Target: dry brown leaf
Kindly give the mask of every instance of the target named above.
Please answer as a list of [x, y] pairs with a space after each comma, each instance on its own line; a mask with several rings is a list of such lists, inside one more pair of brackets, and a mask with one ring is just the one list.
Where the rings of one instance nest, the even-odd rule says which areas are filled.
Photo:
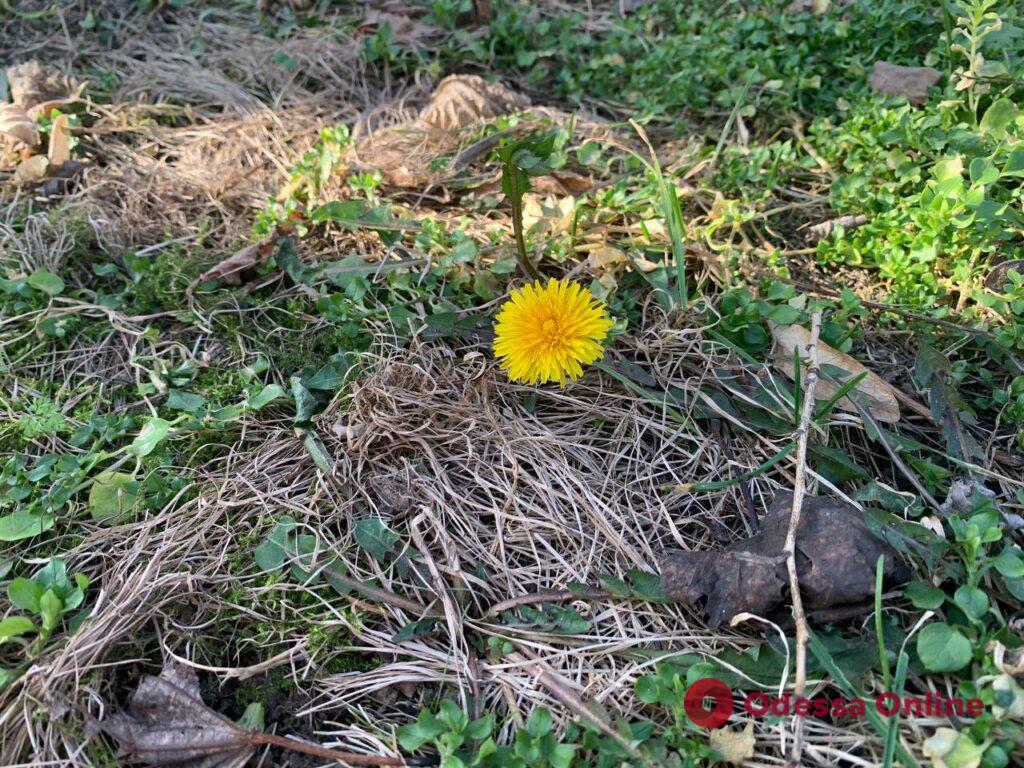
[[[375, 170], [380, 172], [385, 186], [411, 188], [434, 184], [441, 176], [440, 172], [431, 170], [433, 160], [457, 149], [465, 137], [460, 132], [509, 113], [523, 110], [529, 106], [528, 100], [503, 86], [472, 75], [453, 75], [443, 79], [435, 89], [429, 102], [415, 120], [379, 129], [360, 140], [347, 159], [355, 170]], [[559, 180], [559, 192], [563, 194], [568, 187], [579, 187], [585, 177], [573, 178], [567, 176], [564, 184]], [[497, 141], [497, 137], [478, 142], [482, 151]], [[464, 158], [452, 165], [461, 165], [468, 161]]]
[[[876, 420], [887, 423], [897, 423], [900, 418], [899, 403], [892, 387], [886, 382], [854, 359], [819, 340], [818, 345], [819, 366], [829, 373], [828, 368], [838, 368], [854, 376], [865, 374], [855, 388], [859, 400]], [[772, 364], [792, 380], [796, 380], [793, 360], [794, 349], [804, 359], [811, 336], [808, 330], [798, 325], [782, 325], [770, 323], [772, 335], [775, 341], [772, 353]], [[822, 376], [817, 383], [816, 398], [826, 400], [837, 394], [839, 387]], [[849, 412], [859, 412], [858, 407], [845, 396], [836, 407]]]
[[33, 110], [44, 111], [39, 108], [74, 97], [75, 89], [70, 80], [54, 67], [41, 64], [33, 59], [14, 66], [7, 67], [5, 71], [10, 87], [12, 101], [31, 114]]
[[47, 158], [43, 155], [36, 155], [20, 162], [15, 170], [13, 178], [14, 183], [20, 185], [29, 185], [37, 183], [43, 180], [46, 176], [49, 165]]
[[[695, 607], [702, 606], [707, 625], [713, 628], [744, 611], [764, 616], [784, 603], [789, 582], [784, 551], [792, 503], [792, 494], [779, 492], [761, 522], [761, 531], [748, 539], [736, 542], [719, 551], [672, 551], [660, 559], [661, 585], [670, 597]], [[874, 593], [875, 567], [879, 555], [885, 554], [885, 576], [893, 583], [907, 580], [909, 573], [893, 548], [872, 534], [859, 510], [838, 500], [825, 497], [806, 497], [796, 538], [798, 575], [801, 592], [808, 606], [813, 609], [861, 603]]]
[[443, 79], [436, 88], [429, 103], [420, 114], [417, 122], [438, 130], [456, 130], [468, 128], [498, 117], [527, 109], [530, 105], [529, 99], [499, 83], [491, 83], [476, 75], [452, 75]]
[[208, 768], [241, 768], [255, 752], [249, 733], [233, 722], [205, 706], [200, 698], [198, 684], [193, 671], [172, 663], [167, 665], [159, 677], [145, 676], [130, 698], [128, 712], [111, 715], [100, 723], [100, 728], [118, 742], [123, 757], [150, 765], [193, 765]]
[[542, 198], [536, 195], [528, 193], [523, 196], [523, 225], [525, 230], [535, 232], [542, 235], [561, 235], [568, 234], [571, 230], [575, 213], [576, 199], [570, 196], [560, 198], [549, 196]]
[[130, 699], [127, 712], [112, 714], [99, 723], [99, 728], [118, 742], [121, 756], [128, 761], [158, 766], [190, 766], [194, 768], [243, 768], [260, 745], [270, 745], [347, 765], [399, 766], [425, 765], [430, 759], [367, 755], [330, 749], [280, 736], [247, 730], [206, 706], [201, 699], [198, 680], [193, 669], [168, 661], [159, 677], [144, 676]]
[[242, 273], [255, 268], [267, 260], [276, 251], [276, 244], [279, 233], [275, 231], [258, 242], [244, 247], [204, 272], [190, 284], [186, 290], [186, 296], [191, 297], [195, 287], [209, 281], [216, 280], [222, 280], [229, 285], [240, 285]]
[[47, 156], [50, 166], [59, 167], [70, 159], [70, 135], [67, 115], [61, 113], [53, 122], [51, 128]]
[[942, 76], [940, 71], [931, 67], [911, 67], [895, 65], [884, 61], [876, 61], [869, 78], [869, 85], [874, 91], [890, 95], [905, 95], [911, 105], [920, 106], [926, 102], [928, 89], [938, 83]]
[[845, 229], [852, 229], [860, 226], [866, 223], [870, 220], [868, 216], [864, 215], [848, 215], [824, 221], [809, 227], [808, 232], [817, 239], [823, 239], [827, 237], [838, 227], [842, 227]]
[[727, 727], [712, 730], [709, 734], [709, 744], [722, 758], [724, 762], [734, 765], [743, 765], [745, 761], [754, 757], [756, 741], [753, 730], [753, 723], [748, 723], [743, 730], [737, 731]]
[[579, 249], [587, 252], [587, 262], [589, 267], [596, 272], [602, 272], [615, 269], [627, 263], [626, 255], [622, 250], [606, 242], [598, 243], [584, 246]]
[[39, 144], [40, 138], [37, 124], [25, 111], [19, 104], [0, 104], [0, 134], [13, 139], [30, 148], [34, 148]]

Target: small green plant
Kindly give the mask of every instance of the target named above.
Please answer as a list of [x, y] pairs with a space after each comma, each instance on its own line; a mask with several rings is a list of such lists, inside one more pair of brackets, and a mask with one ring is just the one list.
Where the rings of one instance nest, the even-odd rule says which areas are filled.
[[62, 558], [54, 557], [31, 578], [15, 578], [7, 588], [7, 596], [13, 606], [29, 612], [30, 616], [12, 615], [0, 622], [0, 642], [5, 642], [35, 633], [37, 640], [36, 649], [40, 648], [61, 624], [65, 616], [81, 606], [90, 580], [84, 574], [77, 574], [72, 578], [68, 577], [66, 565]]
[[454, 701], [444, 699], [436, 712], [422, 710], [415, 722], [401, 727], [397, 731], [399, 742], [404, 750], [415, 751], [429, 744], [437, 750], [441, 768], [570, 768], [573, 764], [578, 745], [560, 741], [553, 730], [553, 718], [546, 708], [536, 708], [531, 714], [524, 727], [518, 728], [510, 745], [498, 746], [493, 739], [494, 721], [490, 714], [472, 721]]
[[552, 130], [500, 145], [497, 150], [502, 169], [501, 188], [511, 207], [517, 261], [523, 274], [529, 279], [540, 279], [540, 274], [527, 253], [523, 220], [523, 197], [530, 189], [529, 177], [550, 172], [559, 132]]
[[[999, 14], [992, 10], [999, 7], [999, 0], [960, 0], [953, 5], [960, 15], [957, 19], [958, 26], [953, 30], [953, 38], [958, 41], [951, 43], [949, 52], [959, 54], [967, 61], [953, 71], [953, 83], [957, 92], [965, 92], [971, 113], [976, 119], [979, 97], [990, 90], [990, 78], [1008, 75], [1005, 65], [998, 61], [987, 61], [983, 53], [985, 39], [1001, 28], [1002, 24]], [[944, 5], [951, 0], [943, 0]]]
[[974, 661], [984, 661], [989, 641], [1005, 635], [996, 598], [1001, 593], [985, 583], [1000, 580], [1008, 596], [1019, 601], [1024, 595], [1024, 554], [1018, 546], [1003, 541], [1004, 533], [1001, 515], [989, 496], [975, 490], [972, 509], [968, 513], [950, 515], [949, 522], [952, 538], [943, 554], [947, 569], [941, 580], [951, 582], [947, 588], [923, 582], [914, 582], [907, 587], [906, 595], [914, 606], [922, 610], [943, 611], [947, 620], [930, 624], [919, 633], [916, 646], [917, 656], [925, 669], [935, 672], [958, 672]]
[[65, 431], [67, 427], [67, 422], [58, 404], [46, 397], [39, 397], [30, 402], [18, 420], [18, 427], [23, 438], [27, 440], [33, 440], [39, 437], [56, 435]]

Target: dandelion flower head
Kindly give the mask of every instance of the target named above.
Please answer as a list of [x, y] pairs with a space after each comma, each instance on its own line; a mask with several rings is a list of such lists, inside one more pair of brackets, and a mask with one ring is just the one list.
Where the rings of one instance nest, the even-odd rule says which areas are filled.
[[602, 304], [584, 287], [571, 281], [550, 279], [546, 286], [537, 281], [513, 292], [498, 314], [495, 329], [494, 353], [512, 380], [528, 384], [536, 384], [557, 381], [564, 387], [567, 380], [576, 380], [583, 374], [583, 366], [597, 361], [603, 354], [603, 343], [613, 323]]

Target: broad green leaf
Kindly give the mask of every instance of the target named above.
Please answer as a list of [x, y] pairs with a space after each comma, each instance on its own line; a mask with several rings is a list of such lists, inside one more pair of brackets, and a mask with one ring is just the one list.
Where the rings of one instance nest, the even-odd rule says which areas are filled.
[[970, 164], [969, 170], [971, 182], [975, 184], [988, 185], [993, 183], [999, 178], [1000, 173], [992, 157], [979, 157], [973, 159]]
[[62, 593], [71, 587], [67, 575], [67, 567], [63, 558], [57, 557], [51, 557], [47, 563], [35, 575], [34, 580], [41, 585], [44, 589], [53, 588], [60, 593]]
[[334, 460], [315, 432], [311, 430], [300, 430], [302, 434], [301, 437], [302, 444], [318, 468], [326, 475], [330, 476], [334, 474]]
[[548, 758], [551, 768], [570, 768], [574, 760], [577, 748], [576, 744], [554, 743]]
[[231, 422], [241, 417], [245, 410], [245, 404], [235, 404], [224, 406], [208, 413], [209, 418], [216, 422]]
[[922, 662], [927, 669], [934, 672], [956, 672], [968, 665], [972, 658], [972, 646], [970, 641], [957, 629], [943, 623], [934, 623], [925, 627], [917, 637], [917, 652]]
[[318, 549], [318, 540], [315, 535], [305, 534], [295, 536], [292, 549], [290, 553], [294, 559], [291, 565], [290, 571], [293, 578], [300, 582], [305, 583], [310, 581], [314, 564], [312, 556]]
[[923, 610], [936, 610], [944, 603], [946, 595], [944, 591], [920, 581], [909, 583], [905, 591], [905, 595], [910, 602], [916, 607]]
[[968, 734], [960, 732], [951, 728], [938, 728], [932, 736], [925, 741], [922, 747], [923, 754], [932, 760], [932, 765], [936, 768], [979, 768], [985, 748], [974, 743]]
[[970, 586], [965, 584], [959, 587], [954, 594], [954, 601], [968, 617], [975, 620], [979, 620], [987, 613], [989, 606], [989, 599], [985, 592], [978, 588]]
[[291, 517], [283, 516], [278, 521], [265, 542], [256, 547], [254, 554], [254, 558], [257, 565], [262, 571], [275, 571], [282, 567], [288, 554], [290, 538], [297, 524]]
[[962, 158], [958, 156], [947, 156], [939, 160], [932, 169], [932, 174], [936, 181], [940, 183], [956, 180], [961, 181], [964, 167]]
[[1024, 147], [1018, 147], [1009, 154], [1001, 172], [1001, 176], [1008, 177], [1024, 176]]
[[31, 538], [51, 529], [55, 523], [55, 515], [51, 513], [34, 513], [19, 509], [14, 513], [0, 517], [0, 541], [11, 542]]
[[470, 738], [478, 741], [486, 738], [490, 735], [493, 728], [493, 715], [489, 713], [482, 717], [471, 722], [466, 730], [466, 735]]
[[269, 384], [264, 387], [249, 399], [249, 407], [256, 412], [275, 400], [284, 396], [286, 391], [278, 384]]
[[29, 277], [27, 281], [30, 286], [50, 296], [56, 296], [63, 292], [65, 285], [62, 279], [57, 275], [46, 268], [40, 267], [33, 272]]
[[166, 406], [171, 409], [193, 413], [200, 411], [204, 407], [206, 400], [204, 396], [193, 393], [173, 389], [169, 391]]
[[357, 229], [360, 220], [367, 215], [368, 207], [366, 202], [356, 199], [345, 201], [331, 201], [316, 208], [309, 216], [310, 221], [320, 223], [329, 221], [341, 224], [351, 229]]
[[375, 559], [379, 561], [386, 561], [389, 555], [399, 540], [399, 536], [389, 528], [377, 517], [356, 521], [354, 528], [354, 536], [357, 544], [366, 551]]
[[0, 692], [3, 692], [9, 684], [19, 676], [19, 671], [10, 669], [0, 668]]
[[428, 617], [404, 625], [392, 638], [392, 642], [399, 643], [427, 635], [433, 630], [437, 622], [437, 617]]
[[37, 614], [39, 610], [39, 601], [44, 591], [43, 587], [33, 580], [25, 578], [17, 578], [12, 581], [7, 590], [8, 599], [14, 606]]
[[420, 710], [417, 720], [413, 723], [399, 727], [396, 732], [399, 743], [405, 751], [414, 751], [431, 741], [444, 731], [444, 726], [428, 709]]
[[131, 519], [141, 503], [140, 483], [130, 474], [117, 472], [103, 472], [96, 476], [90, 489], [88, 500], [88, 506], [93, 519], [115, 522]]
[[317, 402], [313, 395], [306, 387], [299, 376], [293, 375], [291, 378], [291, 387], [296, 409], [295, 421], [298, 423], [308, 422], [316, 410]]
[[1024, 560], [1021, 549], [1015, 546], [1009, 546], [1004, 549], [994, 561], [995, 568], [1005, 577], [1012, 578], [1017, 578], [1024, 577]]
[[840, 449], [822, 445], [812, 445], [808, 447], [810, 463], [816, 472], [823, 475], [832, 482], [837, 483], [849, 480], [869, 480], [870, 476], [867, 471]]
[[351, 369], [352, 362], [347, 354], [334, 355], [333, 357], [311, 376], [302, 380], [302, 384], [308, 389], [314, 390], [336, 391], [343, 385], [346, 377]]
[[34, 623], [26, 617], [18, 616], [10, 616], [0, 621], [0, 643], [4, 643], [13, 638], [35, 631], [36, 628]]
[[53, 589], [47, 589], [40, 599], [40, 608], [39, 613], [42, 619], [42, 626], [45, 631], [50, 632], [58, 626], [63, 615], [64, 611], [64, 606], [63, 601], [56, 593]]
[[641, 599], [656, 602], [663, 602], [667, 600], [667, 596], [661, 586], [660, 577], [656, 574], [636, 569], [628, 569], [626, 575], [632, 586], [635, 596]]
[[638, 678], [635, 685], [635, 689], [637, 697], [640, 701], [646, 704], [653, 704], [660, 701], [662, 693], [660, 678], [656, 675], [645, 675]]
[[998, 141], [1004, 138], [1009, 126], [1019, 114], [1019, 110], [1013, 102], [1006, 98], [994, 101], [985, 112], [979, 124], [980, 130]]
[[150, 417], [128, 449], [129, 453], [141, 458], [147, 456], [167, 437], [170, 427], [170, 422], [157, 417]]

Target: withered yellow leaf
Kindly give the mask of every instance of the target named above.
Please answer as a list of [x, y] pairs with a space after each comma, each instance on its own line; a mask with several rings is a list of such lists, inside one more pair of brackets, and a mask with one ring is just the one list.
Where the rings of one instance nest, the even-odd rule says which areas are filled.
[[23, 108], [16, 104], [0, 104], [0, 134], [14, 138], [30, 148], [36, 146], [39, 142], [39, 135], [38, 128], [34, 120], [28, 116]]
[[70, 159], [70, 134], [67, 115], [61, 114], [54, 119], [51, 127], [47, 157], [50, 165], [58, 168]]
[[724, 762], [734, 765], [743, 765], [745, 761], [754, 757], [756, 741], [753, 730], [753, 723], [748, 723], [742, 731], [736, 731], [726, 727], [716, 729], [709, 732], [709, 746], [722, 757]]

